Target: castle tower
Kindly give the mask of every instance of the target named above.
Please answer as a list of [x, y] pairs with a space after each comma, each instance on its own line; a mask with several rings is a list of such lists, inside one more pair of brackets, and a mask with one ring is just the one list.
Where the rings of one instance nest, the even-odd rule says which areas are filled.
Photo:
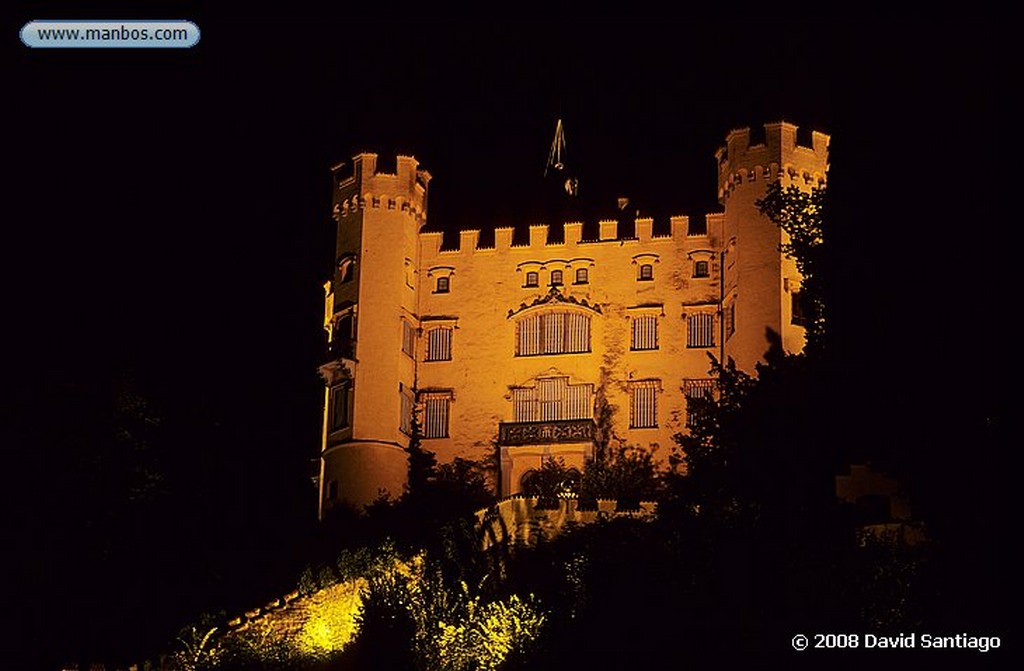
[[780, 246], [788, 241], [788, 236], [758, 211], [755, 202], [763, 197], [768, 183], [780, 180], [784, 188], [793, 185], [805, 190], [824, 185], [828, 167], [828, 135], [816, 131], [810, 134], [810, 146], [797, 145], [797, 127], [788, 122], [764, 124], [764, 139], [754, 139], [749, 128], [731, 131], [727, 137], [727, 144], [717, 152], [719, 202], [725, 207], [723, 237], [719, 244], [723, 276], [721, 325], [724, 356], [733, 358], [739, 368], [750, 372], [768, 349], [767, 329], [780, 335], [784, 349], [789, 352], [801, 352], [805, 338], [799, 301], [801, 278], [794, 261], [781, 253]]
[[417, 314], [418, 233], [426, 218], [429, 173], [419, 169], [415, 157], [398, 156], [395, 174], [378, 173], [376, 154], [366, 153], [354, 157], [351, 173], [344, 171], [344, 164], [334, 167], [333, 214], [337, 224], [336, 263], [332, 280], [326, 284], [324, 325], [328, 335], [328, 355], [320, 370], [326, 384], [320, 468], [320, 516], [342, 502], [362, 506], [386, 492], [394, 498], [402, 494], [407, 475], [407, 452], [415, 375], [415, 342], [419, 326]]

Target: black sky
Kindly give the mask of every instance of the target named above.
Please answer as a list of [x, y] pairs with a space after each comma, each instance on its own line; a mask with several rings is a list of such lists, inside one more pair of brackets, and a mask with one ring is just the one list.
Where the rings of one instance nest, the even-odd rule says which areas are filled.
[[[887, 388], [883, 399], [849, 395], [868, 420], [874, 403], [900, 403], [956, 421], [956, 400], [971, 397], [969, 422], [996, 412], [994, 367], [1000, 366], [1001, 330], [986, 324], [1009, 292], [994, 204], [1012, 190], [1013, 176], [997, 187], [998, 111], [1004, 47], [991, 25], [952, 23], [808, 22], [797, 20], [724, 23], [645, 21], [480, 24], [383, 19], [325, 23], [227, 21], [193, 13], [203, 40], [190, 51], [29, 51], [17, 41], [19, 21], [60, 16], [26, 15], [8, 25], [3, 71], [8, 84], [3, 285], [8, 336], [5, 411], [17, 425], [67, 421], [56, 391], [69, 384], [87, 395], [128, 373], [181, 432], [175, 449], [216, 471], [230, 509], [213, 510], [221, 543], [210, 561], [237, 568], [243, 583], [263, 570], [287, 572], [298, 559], [273, 547], [307, 531], [315, 500], [303, 469], [318, 447], [321, 286], [332, 264], [329, 167], [361, 151], [413, 153], [433, 175], [429, 219], [447, 230], [531, 221], [533, 188], [546, 157], [556, 117], [564, 118], [570, 156], [590, 194], [627, 195], [657, 216], [715, 211], [714, 152], [730, 129], [784, 119], [833, 134], [831, 179], [844, 207], [836, 216], [839, 342], [860, 391]], [[34, 586], [54, 542], [43, 530], [80, 494], [48, 489], [47, 474], [70, 457], [15, 433], [9, 445], [16, 535], [25, 549], [24, 585]]]

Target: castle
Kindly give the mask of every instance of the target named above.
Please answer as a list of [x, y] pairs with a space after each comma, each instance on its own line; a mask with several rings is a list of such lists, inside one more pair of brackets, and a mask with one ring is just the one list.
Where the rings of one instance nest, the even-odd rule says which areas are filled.
[[596, 441], [612, 439], [652, 450], [663, 461], [671, 450], [673, 434], [687, 430], [687, 399], [711, 393], [708, 352], [749, 372], [767, 349], [767, 329], [779, 335], [786, 351], [801, 351], [805, 337], [798, 300], [801, 280], [794, 261], [779, 252], [786, 235], [754, 206], [771, 181], [806, 189], [826, 183], [829, 135], [813, 131], [808, 147], [797, 143], [797, 126], [783, 122], [764, 125], [763, 141], [752, 141], [751, 129], [733, 130], [716, 154], [721, 213], [707, 214], [705, 227], [692, 226], [686, 216], [671, 217], [669, 232], [656, 234], [651, 218], [637, 218], [631, 237], [621, 237], [617, 220], [600, 221], [597, 239], [583, 239], [581, 222], [564, 223], [564, 240], [550, 240], [547, 225], [530, 225], [528, 244], [513, 244], [513, 228], [496, 228], [492, 246], [480, 246], [480, 230], [461, 230], [458, 249], [442, 248], [442, 233], [425, 231], [430, 174], [412, 157], [398, 156], [395, 174], [378, 173], [376, 154], [364, 153], [333, 169], [333, 216], [337, 225], [335, 271], [325, 288], [324, 326], [328, 335], [328, 358], [320, 370], [325, 383], [319, 481], [321, 518], [339, 503], [365, 505], [384, 492], [400, 496], [407, 480], [407, 451], [416, 416], [422, 445], [443, 463], [461, 457], [480, 461], [498, 452], [497, 495], [516, 494], [547, 458], [562, 458], [567, 466], [581, 470]]

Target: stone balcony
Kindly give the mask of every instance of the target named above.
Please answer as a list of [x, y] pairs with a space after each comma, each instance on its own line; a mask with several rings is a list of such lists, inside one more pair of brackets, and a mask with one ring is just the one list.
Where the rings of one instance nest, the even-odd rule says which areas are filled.
[[531, 422], [499, 422], [499, 443], [504, 446], [590, 442], [594, 440], [596, 427], [593, 419], [576, 419], [572, 420], [537, 421]]

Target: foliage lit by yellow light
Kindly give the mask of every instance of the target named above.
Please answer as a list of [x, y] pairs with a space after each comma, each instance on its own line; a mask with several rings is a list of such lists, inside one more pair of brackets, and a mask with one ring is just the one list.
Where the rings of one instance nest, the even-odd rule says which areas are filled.
[[457, 670], [477, 669], [491, 671], [498, 669], [511, 654], [526, 647], [537, 639], [546, 619], [545, 615], [537, 606], [532, 596], [524, 600], [514, 595], [505, 600], [496, 601], [481, 605], [479, 596], [466, 603], [465, 617], [457, 624], [449, 624], [440, 620], [433, 642], [441, 668]]
[[298, 636], [296, 645], [300, 654], [318, 657], [327, 655], [341, 651], [357, 636], [359, 626], [357, 618], [362, 608], [362, 591], [366, 586], [366, 580], [361, 578], [340, 584], [328, 589], [320, 601], [315, 601], [309, 610], [309, 616]]

